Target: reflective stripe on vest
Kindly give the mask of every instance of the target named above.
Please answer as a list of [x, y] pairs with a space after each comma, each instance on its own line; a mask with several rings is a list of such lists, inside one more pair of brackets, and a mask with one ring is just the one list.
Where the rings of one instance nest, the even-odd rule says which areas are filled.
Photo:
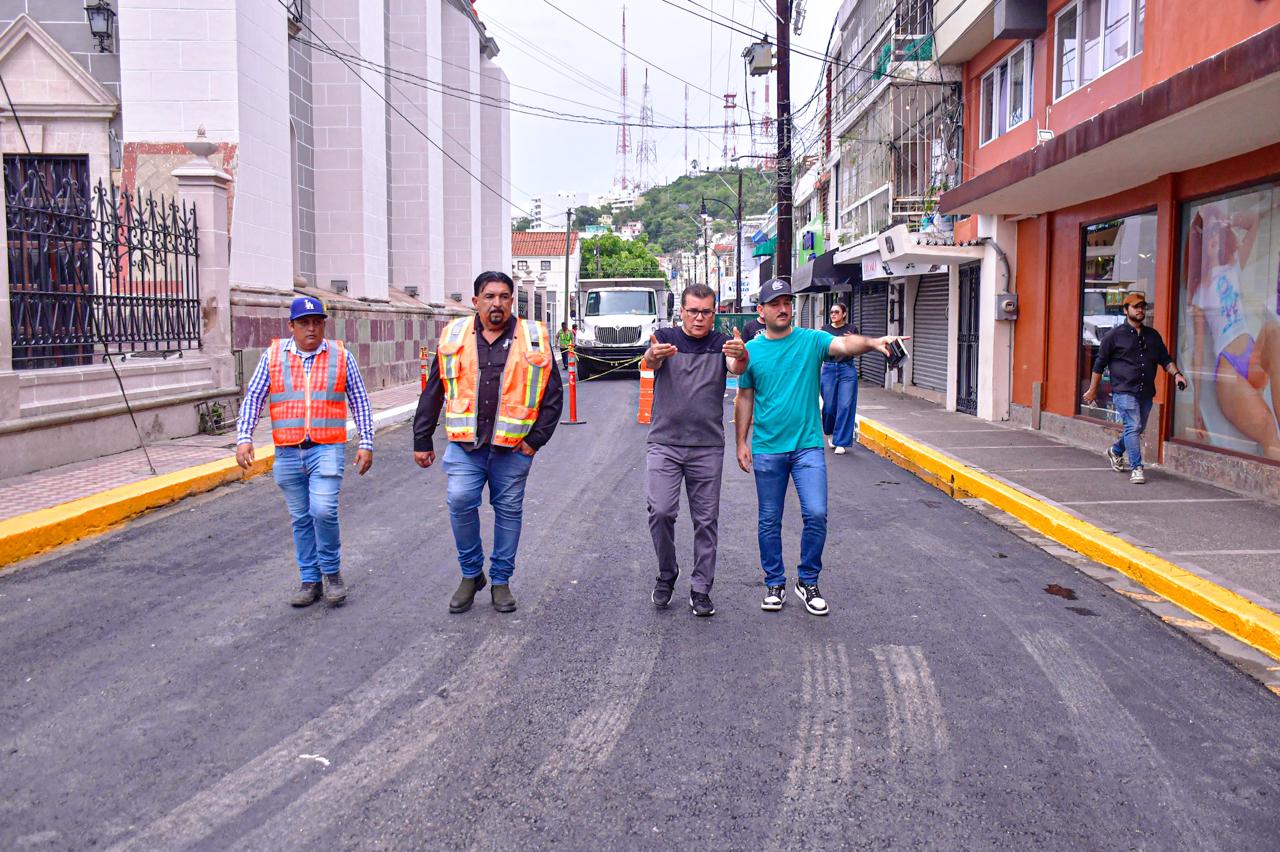
[[[537, 419], [539, 408], [550, 378], [551, 360], [546, 329], [541, 323], [518, 320], [502, 375], [500, 395], [492, 442], [496, 446], [514, 448], [528, 435]], [[477, 423], [479, 363], [474, 316], [453, 321], [446, 329], [439, 347], [438, 360], [441, 379], [445, 392], [445, 428], [448, 439], [455, 442], [475, 443]]]
[[294, 446], [308, 439], [321, 444], [345, 443], [347, 414], [346, 385], [347, 376], [345, 347], [339, 341], [329, 341], [325, 349], [313, 356], [309, 374], [301, 356], [287, 350], [288, 339], [273, 341], [269, 354], [269, 396], [273, 443], [279, 446]]

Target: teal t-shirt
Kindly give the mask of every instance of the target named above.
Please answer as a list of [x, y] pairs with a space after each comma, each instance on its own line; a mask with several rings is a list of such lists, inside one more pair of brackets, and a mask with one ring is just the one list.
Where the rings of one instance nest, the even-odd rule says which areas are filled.
[[752, 452], [756, 454], [786, 453], [800, 449], [824, 446], [819, 406], [821, 366], [834, 338], [825, 331], [795, 327], [790, 334], [780, 339], [769, 339], [762, 332], [747, 343], [749, 361], [748, 370], [739, 377], [739, 388], [754, 388]]

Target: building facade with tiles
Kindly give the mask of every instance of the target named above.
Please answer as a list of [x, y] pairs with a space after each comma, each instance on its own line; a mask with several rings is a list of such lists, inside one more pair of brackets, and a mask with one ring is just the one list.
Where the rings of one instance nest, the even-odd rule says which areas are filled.
[[[269, 340], [286, 333], [287, 302], [299, 291], [323, 298], [331, 311], [330, 336], [348, 341], [374, 389], [415, 379], [420, 345], [430, 345], [448, 318], [469, 307], [472, 280], [482, 269], [510, 270], [510, 127], [506, 112], [493, 106], [510, 93], [496, 44], [466, 0], [111, 0], [115, 31], [101, 41], [91, 32], [82, 0], [6, 0], [0, 3], [0, 70], [14, 104], [0, 104], [0, 140], [5, 158], [10, 250], [4, 284], [11, 306], [0, 319], [0, 440], [23, 460], [0, 464], [1, 472], [19, 472], [136, 445], [113, 365], [148, 438], [192, 433], [198, 426], [197, 406], [219, 401], [229, 407]], [[78, 212], [85, 233], [42, 233], [34, 223], [47, 209]], [[216, 196], [220, 209], [199, 219], [198, 254], [191, 215]], [[208, 148], [193, 160], [192, 144], [202, 129]]]

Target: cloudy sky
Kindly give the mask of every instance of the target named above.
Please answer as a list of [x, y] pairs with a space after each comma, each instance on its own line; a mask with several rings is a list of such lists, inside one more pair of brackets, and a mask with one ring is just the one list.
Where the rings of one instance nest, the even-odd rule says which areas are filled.
[[[593, 194], [610, 190], [618, 169], [617, 128], [520, 114], [528, 105], [615, 122], [620, 111], [619, 85], [621, 50], [584, 25], [620, 43], [623, 0], [477, 0], [476, 9], [501, 48], [498, 59], [511, 80], [512, 201], [525, 207], [530, 196], [565, 190]], [[689, 125], [707, 129], [687, 131], [688, 159], [718, 165], [722, 159], [724, 111], [722, 94], [733, 91], [742, 105], [744, 84], [742, 50], [753, 38], [731, 30], [724, 16], [738, 22], [740, 29], [775, 36], [774, 0], [627, 0], [627, 36], [630, 115], [638, 119], [646, 67], [653, 99], [654, 124], [683, 126], [686, 82], [689, 90]], [[824, 50], [840, 0], [807, 0], [803, 33], [792, 41], [816, 54]], [[657, 155], [656, 184], [675, 178], [686, 170], [684, 129], [658, 129], [653, 132]], [[793, 102], [804, 103], [815, 93], [821, 62], [796, 55], [791, 66]], [[764, 105], [764, 80], [775, 86], [773, 75], [751, 78], [752, 116], [758, 120]], [[749, 153], [750, 140], [744, 127], [738, 139], [738, 154]], [[746, 110], [739, 106], [737, 121], [746, 124]], [[640, 141], [638, 128], [632, 128], [632, 148]], [[719, 24], [696, 16], [715, 17]], [[634, 175], [634, 154], [628, 172]]]

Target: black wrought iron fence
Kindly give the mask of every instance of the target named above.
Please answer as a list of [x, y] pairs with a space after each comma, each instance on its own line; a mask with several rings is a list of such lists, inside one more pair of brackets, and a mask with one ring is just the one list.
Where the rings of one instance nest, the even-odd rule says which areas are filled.
[[89, 191], [87, 157], [5, 156], [4, 161], [13, 361], [15, 370], [88, 365], [102, 353], [178, 352], [199, 347], [201, 330], [198, 265], [198, 235], [195, 209], [144, 191], [123, 193], [100, 182]]

